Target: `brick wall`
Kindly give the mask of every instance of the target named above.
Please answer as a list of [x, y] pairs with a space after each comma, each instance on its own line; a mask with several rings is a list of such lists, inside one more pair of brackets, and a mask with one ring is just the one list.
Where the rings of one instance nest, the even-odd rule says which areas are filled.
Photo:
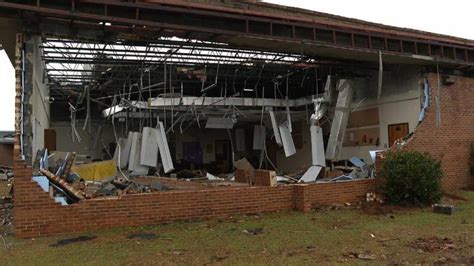
[[216, 188], [192, 191], [175, 191], [145, 194], [136, 194], [104, 199], [92, 199], [66, 206], [62, 206], [52, 200], [32, 179], [32, 170], [22, 160], [15, 160], [14, 211], [14, 229], [17, 237], [33, 237], [114, 227], [152, 225], [170, 221], [202, 219], [227, 217], [232, 215], [287, 210], [309, 211], [313, 205], [326, 204], [337, 202], [356, 202], [363, 198], [367, 192], [372, 190], [375, 180], [369, 180], [324, 184], [276, 186], [278, 187], [263, 186], [255, 187]]
[[[473, 184], [474, 179], [469, 172], [470, 145], [474, 142], [474, 78], [462, 77], [455, 77], [455, 84], [447, 86], [441, 85], [440, 93], [441, 103], [441, 121], [440, 126], [436, 125], [436, 101], [438, 81], [437, 74], [430, 74], [427, 76], [430, 87], [430, 96], [431, 104], [426, 113], [425, 119], [417, 128], [413, 136], [408, 142], [404, 149], [411, 151], [417, 151], [430, 154], [435, 158], [440, 160], [444, 174], [442, 181], [444, 189], [448, 191], [450, 190], [463, 188]], [[381, 169], [381, 165], [378, 165], [378, 169]]]

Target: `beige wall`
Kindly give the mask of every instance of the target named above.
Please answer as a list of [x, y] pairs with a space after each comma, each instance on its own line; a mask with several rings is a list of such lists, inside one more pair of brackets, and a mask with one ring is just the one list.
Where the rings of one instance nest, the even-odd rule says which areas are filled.
[[31, 40], [33, 48], [35, 49], [27, 54], [27, 58], [32, 64], [33, 71], [32, 80], [32, 84], [33, 90], [30, 99], [30, 103], [32, 107], [31, 121], [33, 137], [32, 142], [32, 153], [34, 157], [37, 150], [44, 148], [44, 129], [50, 127], [50, 105], [48, 100], [44, 98], [49, 95], [49, 89], [46, 83], [48, 81], [45, 77], [45, 66], [41, 58], [41, 51], [39, 47], [40, 43], [40, 37], [33, 37]]
[[[107, 123], [103, 123], [91, 122], [91, 134], [88, 133], [87, 128], [85, 132], [82, 128], [84, 120], [76, 120], [76, 128], [81, 138], [81, 142], [76, 141], [72, 143], [71, 128], [71, 124], [68, 122], [53, 122], [51, 126], [56, 132], [56, 145], [58, 151], [75, 152], [79, 155], [91, 155], [93, 159], [102, 159], [102, 146], [100, 140], [101, 139], [108, 149], [108, 144], [115, 141], [114, 132], [111, 124]], [[102, 129], [99, 140], [95, 149], [94, 146], [95, 139], [99, 130], [99, 125], [102, 125]], [[117, 132], [119, 138], [121, 135], [121, 131], [118, 125]]]

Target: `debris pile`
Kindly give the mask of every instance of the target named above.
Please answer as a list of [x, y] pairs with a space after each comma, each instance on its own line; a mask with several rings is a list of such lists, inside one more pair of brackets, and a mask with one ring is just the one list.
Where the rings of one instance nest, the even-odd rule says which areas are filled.
[[13, 201], [11, 197], [8, 196], [0, 198], [0, 236], [6, 236], [12, 234], [12, 229]]
[[13, 179], [14, 176], [13, 169], [9, 167], [0, 167], [0, 181], [7, 181]]

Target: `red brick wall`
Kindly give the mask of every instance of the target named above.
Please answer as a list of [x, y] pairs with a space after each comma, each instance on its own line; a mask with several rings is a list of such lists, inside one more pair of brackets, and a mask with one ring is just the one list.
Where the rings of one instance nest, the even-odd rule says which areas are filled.
[[302, 185], [292, 185], [272, 187], [267, 186], [230, 188], [220, 188], [192, 191], [176, 191], [146, 194], [136, 194], [104, 199], [93, 199], [67, 206], [62, 206], [56, 203], [31, 179], [32, 175], [31, 168], [26, 166], [21, 160], [15, 160], [14, 211], [14, 229], [17, 237], [33, 237], [114, 227], [151, 225], [171, 221], [228, 217], [232, 215], [285, 210], [294, 210], [309, 211], [314, 204], [322, 204], [352, 202], [359, 201], [367, 192], [372, 190], [375, 180], [369, 180], [324, 184]]
[[415, 151], [425, 152], [430, 154], [437, 159], [441, 160], [442, 167], [444, 174], [442, 181], [445, 190], [457, 189], [472, 185], [474, 178], [470, 176], [468, 163], [470, 156], [470, 146], [474, 141], [474, 78], [460, 77], [455, 77], [455, 84], [448, 86], [441, 85], [440, 93], [441, 101], [441, 123], [438, 127], [436, 124], [436, 106], [437, 86], [438, 82], [437, 78], [437, 74], [429, 74], [428, 79], [430, 86], [430, 94], [431, 104], [426, 114], [425, 120], [418, 126], [413, 137], [409, 141], [405, 149]]

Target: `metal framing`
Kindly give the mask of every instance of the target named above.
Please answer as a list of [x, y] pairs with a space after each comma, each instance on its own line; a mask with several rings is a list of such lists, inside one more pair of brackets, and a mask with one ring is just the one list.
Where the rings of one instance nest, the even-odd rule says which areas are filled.
[[7, 11], [11, 9], [36, 13], [40, 17], [46, 19], [66, 19], [65, 23], [88, 24], [99, 28], [116, 27], [126, 29], [154, 29], [160, 32], [171, 31], [182, 34], [201, 33], [239, 37], [253, 37], [285, 42], [292, 41], [317, 44], [344, 49], [350, 48], [370, 52], [382, 51], [386, 54], [405, 56], [426, 56], [435, 57], [440, 61], [448, 62], [460, 65], [474, 65], [474, 45], [454, 38], [450, 41], [446, 36], [435, 38], [433, 33], [424, 39], [422, 33], [415, 34], [408, 31], [392, 31], [357, 29], [349, 23], [323, 23], [280, 15], [265, 15], [261, 13], [229, 8], [225, 9], [203, 4], [190, 8], [167, 1], [151, 1], [156, 3], [90, 0], [84, 1], [67, 1], [37, 0], [20, 4], [9, 1], [0, 2], [0, 10]]

